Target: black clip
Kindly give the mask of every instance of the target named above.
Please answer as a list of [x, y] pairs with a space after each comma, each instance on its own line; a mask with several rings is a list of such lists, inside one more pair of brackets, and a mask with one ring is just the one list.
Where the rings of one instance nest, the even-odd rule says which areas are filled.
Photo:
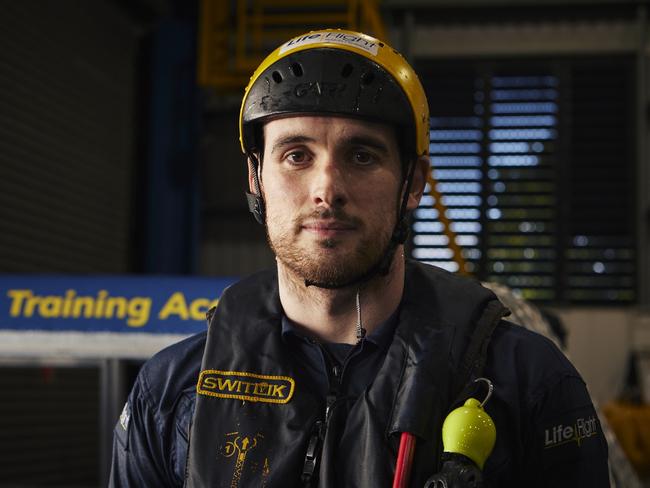
[[311, 433], [303, 467], [301, 478], [302, 483], [308, 484], [312, 479], [317, 469], [322, 447], [322, 443], [325, 431], [325, 421], [320, 420], [315, 423]]

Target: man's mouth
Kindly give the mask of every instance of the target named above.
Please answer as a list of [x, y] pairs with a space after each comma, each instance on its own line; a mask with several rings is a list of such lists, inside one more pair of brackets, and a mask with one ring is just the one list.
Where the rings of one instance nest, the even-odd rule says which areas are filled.
[[332, 219], [320, 219], [316, 220], [309, 220], [302, 223], [301, 228], [307, 232], [314, 234], [320, 237], [326, 238], [339, 237], [353, 232], [357, 227], [353, 224], [348, 222]]

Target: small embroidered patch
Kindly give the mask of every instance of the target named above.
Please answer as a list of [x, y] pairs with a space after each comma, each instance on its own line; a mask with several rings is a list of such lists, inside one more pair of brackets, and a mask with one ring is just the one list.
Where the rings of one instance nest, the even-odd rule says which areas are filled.
[[295, 382], [292, 378], [283, 376], [264, 375], [247, 372], [204, 370], [200, 374], [197, 386], [198, 394], [222, 398], [237, 399], [257, 402], [278, 403], [283, 404], [289, 402], [295, 389]]

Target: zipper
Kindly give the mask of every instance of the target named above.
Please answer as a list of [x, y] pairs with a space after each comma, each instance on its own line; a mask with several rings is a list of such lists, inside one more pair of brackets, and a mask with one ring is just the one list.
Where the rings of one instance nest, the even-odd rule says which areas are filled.
[[317, 421], [314, 425], [311, 432], [302, 472], [301, 479], [304, 487], [311, 487], [313, 482], [317, 480], [317, 473], [319, 469], [319, 464], [322, 454], [322, 450], [333, 407], [339, 397], [343, 370], [343, 366], [336, 364], [324, 348], [321, 347], [324, 357], [328, 359], [330, 375], [329, 382], [329, 389], [326, 399], [326, 405], [323, 419]]

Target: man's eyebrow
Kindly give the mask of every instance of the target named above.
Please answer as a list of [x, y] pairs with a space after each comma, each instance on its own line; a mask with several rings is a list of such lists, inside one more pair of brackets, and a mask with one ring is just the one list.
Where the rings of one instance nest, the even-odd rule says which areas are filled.
[[388, 146], [382, 139], [368, 135], [354, 135], [344, 139], [345, 143], [352, 146], [366, 146], [372, 148], [381, 152], [384, 154], [388, 154], [389, 150]]
[[274, 143], [271, 149], [271, 153], [274, 153], [279, 150], [289, 145], [298, 143], [315, 142], [315, 139], [306, 136], [300, 135], [296, 135], [292, 134], [281, 138]]
[[[366, 146], [374, 149], [384, 154], [388, 154], [389, 152], [388, 145], [380, 138], [365, 134], [363, 135], [352, 135], [348, 137], [344, 137], [340, 142], [345, 145], [350, 146]], [[272, 154], [282, 149], [287, 146], [294, 144], [313, 142], [316, 142], [316, 139], [304, 135], [296, 134], [289, 134], [279, 139], [272, 145], [271, 152]]]

